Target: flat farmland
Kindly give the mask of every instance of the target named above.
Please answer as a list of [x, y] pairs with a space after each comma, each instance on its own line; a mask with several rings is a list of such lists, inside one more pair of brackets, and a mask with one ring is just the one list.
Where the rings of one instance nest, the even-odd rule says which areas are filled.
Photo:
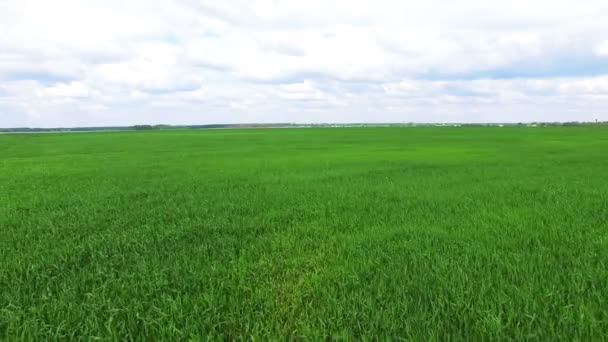
[[17, 340], [89, 339], [118, 340], [206, 339], [327, 339], [492, 340], [496, 339], [599, 340], [608, 336], [608, 127], [401, 127], [371, 128], [242, 129], [0, 135], [0, 339]]

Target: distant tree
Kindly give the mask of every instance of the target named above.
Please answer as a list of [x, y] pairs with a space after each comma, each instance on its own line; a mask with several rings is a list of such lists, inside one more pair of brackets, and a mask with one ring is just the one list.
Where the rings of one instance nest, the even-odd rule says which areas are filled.
[[154, 126], [148, 125], [136, 125], [132, 127], [136, 130], [149, 130], [154, 129]]

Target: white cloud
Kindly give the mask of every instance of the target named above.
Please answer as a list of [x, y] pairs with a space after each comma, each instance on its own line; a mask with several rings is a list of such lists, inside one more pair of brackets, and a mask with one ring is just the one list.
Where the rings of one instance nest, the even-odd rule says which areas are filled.
[[87, 85], [81, 82], [76, 81], [68, 83], [61, 83], [45, 88], [41, 89], [38, 93], [38, 95], [44, 97], [67, 98], [82, 98], [86, 97], [90, 95], [90, 90]]
[[304, 122], [319, 121], [484, 121], [577, 120], [608, 119], [607, 81], [608, 67], [608, 29], [604, 22], [608, 14], [608, 2], [601, 0], [555, 0], [431, 1], [285, 0], [248, 0], [208, 1], [189, 0], [77, 1], [4, 0], [0, 5], [0, 125], [54, 126], [149, 123], [261, 122], [284, 121]]
[[599, 56], [603, 56], [608, 57], [608, 40], [606, 40], [599, 44], [596, 50], [596, 52]]
[[287, 100], [328, 100], [329, 97], [321, 91], [310, 81], [306, 79], [306, 81], [299, 83], [287, 84], [279, 86], [280, 89], [279, 94], [279, 98]]

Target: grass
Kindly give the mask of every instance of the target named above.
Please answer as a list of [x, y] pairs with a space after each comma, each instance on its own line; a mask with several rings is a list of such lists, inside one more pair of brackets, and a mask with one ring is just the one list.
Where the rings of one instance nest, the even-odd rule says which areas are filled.
[[20, 340], [89, 339], [119, 340], [204, 339], [340, 339], [401, 338], [415, 340], [599, 340], [608, 336], [608, 128], [496, 128], [434, 127], [422, 128], [275, 129], [0, 135], [0, 339]]

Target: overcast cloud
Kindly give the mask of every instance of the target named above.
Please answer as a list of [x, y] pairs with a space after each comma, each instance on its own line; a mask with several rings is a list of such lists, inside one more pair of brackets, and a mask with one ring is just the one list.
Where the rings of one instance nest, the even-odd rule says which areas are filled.
[[0, 2], [0, 127], [32, 126], [39, 127], [150, 124], [182, 124], [274, 122], [491, 122], [608, 120], [608, 0], [540, 0], [440, 1], [386, 0], [364, 1], [342, 0], [332, 1], [228, 0], [222, 1], [166, 0], [4, 0]]

